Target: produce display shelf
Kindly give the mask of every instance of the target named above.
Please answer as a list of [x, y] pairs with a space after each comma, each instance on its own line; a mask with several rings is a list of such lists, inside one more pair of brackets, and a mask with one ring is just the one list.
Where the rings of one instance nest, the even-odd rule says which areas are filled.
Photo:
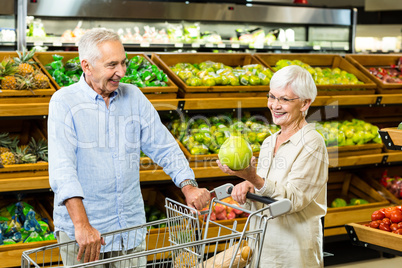
[[387, 149], [392, 150], [402, 151], [402, 130], [400, 130], [396, 128], [384, 128], [379, 131], [379, 133]]
[[7, 117], [28, 116], [44, 116], [48, 115], [50, 97], [41, 97], [37, 98], [0, 98], [0, 117]]
[[364, 222], [362, 223], [350, 223], [344, 226], [346, 229], [352, 244], [381, 251], [388, 253], [397, 255], [402, 256], [402, 236], [397, 234], [392, 233], [381, 230], [368, 227], [364, 225], [370, 222]]

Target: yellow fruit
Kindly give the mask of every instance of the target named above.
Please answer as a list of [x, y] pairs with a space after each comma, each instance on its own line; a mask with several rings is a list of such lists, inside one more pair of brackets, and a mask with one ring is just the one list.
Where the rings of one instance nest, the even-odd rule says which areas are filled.
[[23, 76], [26, 76], [31, 74], [35, 71], [34, 70], [33, 66], [27, 63], [23, 63], [18, 66], [18, 73]]
[[11, 90], [16, 88], [16, 86], [17, 82], [15, 77], [13, 76], [5, 76], [1, 81], [1, 88], [4, 90]]
[[6, 152], [10, 152], [10, 149], [9, 149], [5, 147], [0, 147], [0, 155]]
[[34, 76], [34, 80], [36, 84], [37, 88], [39, 88], [44, 89], [49, 88], [49, 78], [45, 75], [41, 73], [39, 73]]
[[11, 152], [5, 152], [0, 155], [0, 157], [2, 160], [3, 165], [11, 165], [15, 164], [15, 157], [13, 153]]

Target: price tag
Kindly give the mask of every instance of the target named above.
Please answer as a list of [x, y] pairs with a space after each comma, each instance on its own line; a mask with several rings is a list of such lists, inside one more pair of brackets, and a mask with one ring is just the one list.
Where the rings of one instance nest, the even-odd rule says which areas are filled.
[[183, 47], [183, 43], [175, 43], [175, 47], [183, 48], [181, 47]]
[[217, 44], [218, 48], [225, 48], [226, 47], [225, 44], [218, 44], [218, 46]]
[[210, 48], [214, 46], [212, 43], [206, 43], [205, 46], [206, 47]]
[[43, 46], [43, 41], [34, 41], [34, 46]]
[[321, 46], [319, 45], [314, 45], [313, 48], [313, 50], [320, 50], [321, 48]]
[[140, 42], [140, 47], [150, 47], [150, 43], [146, 42], [142, 42], [141, 44]]
[[62, 46], [62, 42], [60, 41], [55, 41], [54, 43], [53, 41], [53, 46], [59, 46], [57, 47]]
[[199, 48], [200, 46], [200, 44], [198, 43], [193, 43], [190, 45], [194, 48]]
[[349, 50], [349, 46], [344, 46], [344, 50]]
[[263, 49], [264, 46], [261, 44], [257, 44], [253, 46], [255, 47], [253, 48], [258, 49]]
[[282, 45], [282, 49], [286, 50], [290, 48], [289, 45]]
[[231, 47], [234, 48], [240, 48], [240, 45], [238, 44], [232, 44]]

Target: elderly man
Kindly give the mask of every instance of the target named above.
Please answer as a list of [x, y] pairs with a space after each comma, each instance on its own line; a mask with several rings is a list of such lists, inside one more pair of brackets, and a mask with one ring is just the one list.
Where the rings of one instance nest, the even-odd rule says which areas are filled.
[[76, 239], [80, 250], [62, 250], [61, 254], [65, 265], [98, 260], [101, 246], [105, 245], [104, 249], [112, 258], [116, 248], [123, 253], [144, 249], [144, 235], [135, 237], [126, 235], [116, 236], [113, 241], [104, 241], [99, 234], [145, 223], [144, 203], [141, 194], [139, 172], [140, 150], [145, 153], [163, 168], [177, 186], [181, 188], [189, 206], [202, 210], [211, 197], [207, 189], [199, 189], [194, 179], [194, 174], [175, 140], [162, 123], [157, 112], [152, 105], [137, 87], [119, 82], [126, 72], [126, 53], [117, 33], [104, 29], [94, 29], [87, 32], [80, 40], [78, 46], [81, 65], [84, 73], [78, 83], [61, 89], [54, 94], [50, 102], [48, 125], [49, 159], [49, 176], [50, 184], [55, 194], [54, 207], [54, 219], [56, 235], [60, 243]]

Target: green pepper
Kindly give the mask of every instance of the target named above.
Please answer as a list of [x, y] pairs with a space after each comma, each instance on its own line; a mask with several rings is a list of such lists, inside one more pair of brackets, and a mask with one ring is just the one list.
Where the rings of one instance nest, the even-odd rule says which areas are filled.
[[50, 64], [52, 68], [57, 70], [58, 69], [62, 69], [63, 67], [63, 62], [62, 64], [61, 60], [57, 60], [59, 61], [54, 61]]
[[145, 83], [143, 81], [139, 80], [135, 81], [134, 80], [133, 84], [136, 85], [136, 86], [142, 88], [140, 87], [145, 87]]
[[152, 72], [156, 73], [160, 71], [159, 70], [157, 66], [155, 65], [151, 65], [151, 68]]
[[55, 54], [53, 55], [52, 56], [54, 61], [60, 61], [65, 57], [60, 55]]

